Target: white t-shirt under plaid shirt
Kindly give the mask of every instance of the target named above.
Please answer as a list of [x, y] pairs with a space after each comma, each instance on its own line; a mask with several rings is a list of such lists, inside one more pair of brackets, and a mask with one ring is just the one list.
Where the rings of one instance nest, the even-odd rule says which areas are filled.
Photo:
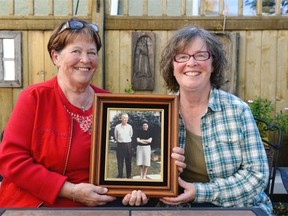
[[[219, 206], [228, 207], [247, 207], [258, 206], [271, 215], [272, 209], [272, 205], [269, 198], [264, 191], [267, 185], [269, 173], [268, 163], [266, 153], [257, 127], [252, 114], [248, 105], [240, 99], [233, 95], [218, 89], [212, 89], [210, 93], [208, 108], [206, 113], [201, 119], [201, 125], [203, 149], [207, 171], [210, 182], [206, 183], [195, 183], [196, 191], [196, 196], [194, 202], [198, 203], [209, 202]], [[186, 130], [183, 121], [180, 114], [179, 123], [179, 146], [185, 148]], [[189, 158], [189, 155], [184, 156]]]

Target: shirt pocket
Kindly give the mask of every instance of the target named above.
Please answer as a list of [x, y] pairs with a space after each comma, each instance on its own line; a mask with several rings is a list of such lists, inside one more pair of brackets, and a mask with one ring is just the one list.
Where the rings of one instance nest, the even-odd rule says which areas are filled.
[[231, 175], [235, 173], [241, 167], [242, 159], [242, 154], [241, 143], [243, 140], [241, 134], [233, 134], [231, 135], [225, 135], [217, 136], [216, 141], [216, 148], [219, 155], [219, 168], [218, 172], [221, 173], [222, 177], [230, 176]]

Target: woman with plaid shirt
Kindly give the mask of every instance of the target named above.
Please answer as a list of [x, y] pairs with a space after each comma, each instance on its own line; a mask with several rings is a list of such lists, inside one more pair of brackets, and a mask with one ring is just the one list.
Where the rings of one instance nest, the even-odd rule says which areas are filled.
[[249, 207], [259, 207], [268, 213], [272, 215], [272, 203], [264, 191], [267, 185], [269, 173], [267, 157], [253, 116], [247, 104], [237, 97], [219, 89], [224, 82], [224, 74], [226, 63], [225, 51], [221, 42], [213, 35], [207, 31], [193, 26], [187, 26], [177, 31], [163, 50], [160, 65], [160, 69], [168, 89], [175, 93], [179, 94], [179, 146], [185, 149], [185, 161], [187, 166], [179, 179], [180, 193], [177, 197], [167, 197], [160, 200], [165, 204], [171, 205], [192, 206]]

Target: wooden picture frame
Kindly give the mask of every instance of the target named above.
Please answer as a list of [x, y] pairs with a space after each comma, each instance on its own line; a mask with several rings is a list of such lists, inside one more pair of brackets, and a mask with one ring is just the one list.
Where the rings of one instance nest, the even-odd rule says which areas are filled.
[[[149, 197], [177, 196], [178, 192], [178, 172], [175, 164], [171, 157], [173, 147], [178, 146], [178, 98], [174, 95], [148, 95], [126, 94], [95, 94], [94, 103], [92, 130], [90, 177], [90, 183], [100, 186], [109, 188], [108, 194], [114, 196], [122, 197], [134, 190], [142, 190]], [[119, 148], [124, 147], [117, 136], [118, 143], [114, 137], [116, 133], [115, 129], [121, 122], [120, 120], [123, 113], [127, 113], [129, 117], [128, 122], [133, 130], [133, 135], [131, 139], [132, 158], [131, 167], [131, 178], [127, 176], [119, 176], [121, 160], [118, 160]], [[146, 177], [140, 175], [140, 166], [136, 164], [136, 156], [139, 143], [136, 138], [140, 133], [137, 132], [142, 128], [143, 120], [150, 121], [149, 125], [152, 142], [150, 144], [151, 154], [150, 167], [149, 165]], [[127, 172], [125, 161], [123, 169], [124, 174], [128, 175], [129, 169]], [[125, 153], [124, 157], [129, 157]]]

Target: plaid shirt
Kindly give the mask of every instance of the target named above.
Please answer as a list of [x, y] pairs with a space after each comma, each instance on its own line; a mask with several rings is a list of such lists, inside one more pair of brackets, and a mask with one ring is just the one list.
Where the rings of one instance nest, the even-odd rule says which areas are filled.
[[[208, 108], [206, 113], [201, 119], [202, 142], [207, 171], [210, 183], [195, 183], [196, 190], [196, 194], [194, 202], [198, 203], [209, 202], [219, 206], [228, 207], [247, 207], [258, 206], [265, 210], [267, 213], [271, 214], [272, 206], [268, 197], [264, 192], [268, 182], [269, 171], [266, 153], [262, 143], [260, 135], [252, 114], [248, 105], [238, 98], [226, 92], [214, 88], [210, 93]], [[180, 147], [184, 148], [186, 139], [186, 130], [182, 119], [180, 115], [179, 122], [179, 143]], [[184, 156], [189, 157], [189, 155]]]

